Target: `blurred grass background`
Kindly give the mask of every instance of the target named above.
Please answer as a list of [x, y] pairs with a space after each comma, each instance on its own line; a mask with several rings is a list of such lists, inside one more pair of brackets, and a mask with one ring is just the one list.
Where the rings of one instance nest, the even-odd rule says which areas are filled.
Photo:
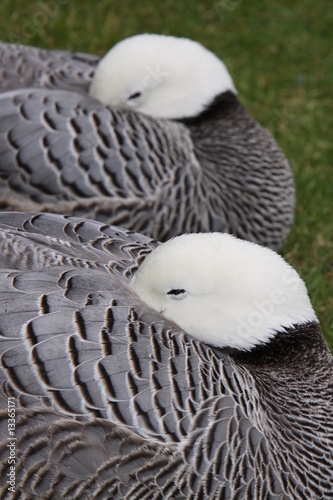
[[297, 195], [297, 210], [295, 223], [290, 236], [281, 253], [298, 271], [306, 282], [311, 299], [321, 323], [321, 328], [333, 352], [333, 144], [332, 140], [333, 120], [332, 92], [333, 88], [333, 12], [331, 0], [320, 0], [315, 3], [309, 0], [268, 0], [260, 4], [243, 0], [218, 0], [214, 1], [168, 0], [161, 2], [125, 0], [100, 0], [95, 3], [90, 0], [52, 0], [46, 1], [0, 0], [0, 35], [3, 40], [48, 48], [66, 49], [103, 55], [114, 43], [133, 34], [151, 32], [189, 37], [202, 43], [217, 54], [226, 64], [232, 75], [242, 101], [258, 121], [272, 133], [289, 159], [296, 179]]

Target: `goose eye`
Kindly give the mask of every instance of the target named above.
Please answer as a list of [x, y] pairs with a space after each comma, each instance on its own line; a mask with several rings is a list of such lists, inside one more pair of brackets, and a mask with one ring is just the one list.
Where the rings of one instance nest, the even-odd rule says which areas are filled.
[[186, 295], [186, 291], [183, 289], [173, 289], [168, 292], [167, 291], [167, 295], [169, 295], [174, 299], [183, 299]]
[[136, 91], [138, 92], [135, 92], [128, 97], [129, 100], [134, 100], [140, 97], [141, 97], [142, 93], [140, 91]]

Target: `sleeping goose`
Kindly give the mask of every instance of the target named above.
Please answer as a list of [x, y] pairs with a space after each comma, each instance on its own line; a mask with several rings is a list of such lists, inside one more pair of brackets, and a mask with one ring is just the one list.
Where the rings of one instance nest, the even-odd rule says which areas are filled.
[[[168, 36], [146, 34], [132, 37], [115, 45], [98, 64], [88, 93], [84, 90], [96, 64], [76, 55], [5, 45], [1, 73], [11, 82], [10, 68], [14, 67], [13, 89], [0, 94], [0, 208], [51, 212], [88, 217], [134, 230], [161, 241], [185, 232], [225, 231], [277, 250], [284, 243], [293, 221], [295, 198], [293, 177], [287, 160], [274, 140], [249, 114], [239, 100], [232, 80], [222, 61], [198, 43], [187, 39]], [[17, 89], [16, 67], [24, 69], [26, 87]], [[25, 64], [14, 64], [15, 53]], [[44, 74], [38, 59], [42, 59], [46, 69]], [[31, 60], [31, 79], [28, 69]]]
[[[140, 235], [94, 221], [51, 214], [4, 213], [0, 214], [0, 324], [1, 386], [0, 497], [12, 492], [21, 498], [162, 499], [333, 499], [333, 420], [333, 359], [321, 333], [303, 281], [281, 257], [269, 249], [219, 233], [182, 235], [161, 245]], [[14, 419], [15, 426], [8, 426], [8, 415]]]

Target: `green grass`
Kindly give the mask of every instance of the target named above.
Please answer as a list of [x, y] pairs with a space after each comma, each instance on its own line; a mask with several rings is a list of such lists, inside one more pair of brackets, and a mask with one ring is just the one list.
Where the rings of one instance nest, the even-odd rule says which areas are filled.
[[140, 2], [101, 0], [95, 3], [85, 0], [55, 0], [43, 1], [2, 0], [0, 8], [0, 31], [4, 40], [13, 41], [49, 48], [60, 48], [102, 54], [118, 40], [140, 32], [153, 32], [184, 36], [200, 41], [222, 58], [232, 74], [241, 99], [261, 124], [271, 131], [289, 159], [295, 176], [297, 189], [297, 209], [296, 220], [290, 236], [281, 253], [298, 271], [306, 282], [311, 299], [321, 323], [322, 330], [333, 351], [333, 148], [332, 141], [333, 119], [332, 93], [333, 83], [333, 12], [331, 0], [312, 1], [308, 0], [270, 0], [260, 3], [239, 0], [193, 1], [192, 0], [155, 2], [144, 0]]

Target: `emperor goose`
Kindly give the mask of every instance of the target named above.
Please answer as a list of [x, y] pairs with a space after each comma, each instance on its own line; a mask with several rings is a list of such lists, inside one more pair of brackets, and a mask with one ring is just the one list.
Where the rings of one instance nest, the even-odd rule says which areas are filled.
[[0, 322], [1, 387], [0, 496], [5, 499], [12, 492], [13, 498], [88, 499], [325, 499], [333, 498], [333, 420], [333, 359], [322, 336], [303, 281], [282, 258], [270, 250], [225, 234], [196, 234], [180, 236], [161, 245], [135, 233], [79, 218], [4, 212], [0, 214], [1, 241]]
[[0, 208], [42, 211], [84, 216], [123, 226], [161, 240], [186, 232], [222, 231], [277, 249], [284, 243], [293, 222], [295, 197], [293, 177], [287, 160], [274, 140], [251, 116], [239, 100], [232, 80], [222, 61], [198, 43], [187, 39], [160, 35], [146, 34], [132, 37], [115, 45], [99, 63], [95, 71], [96, 58], [83, 55], [5, 44], [0, 47], [0, 73], [4, 81], [0, 101]]

